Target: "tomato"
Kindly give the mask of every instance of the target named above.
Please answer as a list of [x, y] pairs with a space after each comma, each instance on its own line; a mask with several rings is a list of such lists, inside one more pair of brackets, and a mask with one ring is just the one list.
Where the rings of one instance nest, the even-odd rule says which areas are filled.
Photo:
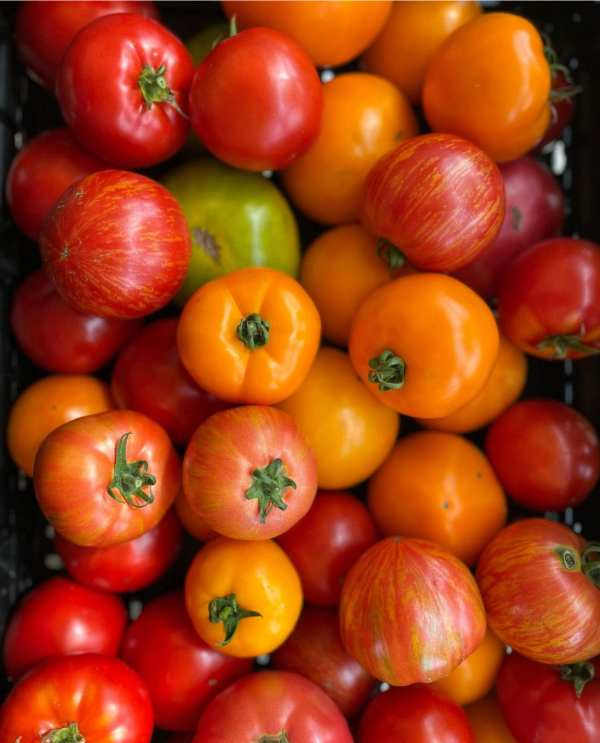
[[146, 603], [140, 615], [129, 627], [125, 635], [121, 657], [145, 682], [149, 690], [154, 712], [155, 725], [163, 729], [180, 731], [195, 730], [200, 717], [210, 700], [235, 679], [252, 671], [252, 660], [233, 658], [209, 647], [197, 634], [187, 613], [183, 591], [165, 593]]
[[517, 345], [531, 355], [548, 359], [582, 358], [597, 353], [600, 340], [600, 246], [584, 240], [560, 237], [538, 243], [516, 258], [503, 274], [498, 293], [498, 308], [501, 328]]
[[446, 0], [427, 5], [420, 2], [405, 1], [393, 5], [391, 14], [381, 32], [362, 56], [362, 60], [368, 70], [391, 81], [401, 89], [412, 103], [419, 103], [424, 80], [428, 65], [444, 42], [455, 30], [469, 21], [480, 16], [483, 11], [477, 2], [466, 0]]
[[[346, 491], [319, 491], [315, 500], [308, 513], [293, 527], [278, 537], [278, 543], [284, 550], [295, 566], [301, 579], [305, 601], [321, 606], [334, 606], [339, 603], [343, 582], [347, 573], [362, 553], [376, 542], [377, 534], [374, 522], [366, 507], [355, 497]], [[319, 560], [314, 559], [314, 554], [319, 554]]]
[[571, 123], [575, 111], [574, 96], [582, 90], [574, 86], [569, 74], [565, 74], [565, 69], [552, 69], [552, 77], [550, 98], [552, 115], [547, 129], [541, 140], [533, 149], [533, 153], [541, 152], [549, 144], [560, 138], [565, 128]]
[[39, 269], [27, 277], [18, 288], [11, 302], [10, 315], [10, 327], [21, 351], [37, 365], [48, 371], [75, 374], [86, 374], [96, 371], [109, 362], [126, 342], [140, 329], [142, 321], [111, 317], [103, 318], [77, 311], [61, 297], [43, 269]]
[[363, 186], [368, 173], [380, 157], [401, 142], [418, 134], [418, 125], [412, 108], [399, 90], [387, 80], [362, 72], [351, 72], [339, 75], [323, 86], [323, 121], [318, 137], [312, 145], [296, 162], [281, 173], [282, 185], [294, 205], [310, 219], [326, 224], [337, 224], [359, 220]]
[[450, 36], [428, 66], [423, 89], [423, 107], [428, 123], [434, 131], [456, 134], [469, 140], [483, 149], [497, 162], [511, 160], [525, 154], [540, 140], [547, 128], [551, 114], [549, 100], [551, 81], [550, 67], [544, 55], [544, 42], [535, 27], [524, 18], [512, 13], [488, 13], [463, 25]]
[[90, 175], [69, 187], [54, 205], [45, 221], [40, 237], [40, 248], [43, 266], [60, 294], [76, 309], [101, 316], [129, 318], [142, 317], [166, 305], [182, 283], [189, 264], [191, 249], [190, 237], [184, 215], [176, 201], [163, 186], [142, 175], [121, 171], [109, 170]]
[[6, 432], [6, 438], [8, 451], [15, 464], [29, 476], [33, 475], [35, 457], [42, 442], [49, 434], [61, 425], [77, 418], [114, 409], [114, 403], [108, 385], [100, 379], [86, 375], [49, 375], [33, 383], [20, 394], [11, 407], [8, 417]]
[[557, 180], [543, 164], [529, 157], [522, 157], [510, 162], [500, 164], [499, 169], [504, 182], [506, 202], [505, 216], [498, 236], [478, 259], [452, 274], [465, 283], [488, 301], [496, 297], [502, 273], [515, 257], [539, 241], [553, 237], [561, 232], [565, 219], [565, 197]]
[[192, 508], [182, 488], [176, 497], [174, 506], [179, 520], [186, 532], [200, 542], [206, 542], [220, 535], [209, 527], [206, 523]]
[[317, 461], [319, 487], [327, 489], [341, 489], [351, 487], [367, 479], [382, 463], [392, 448], [397, 437], [400, 423], [399, 416], [380, 401], [373, 398], [363, 382], [358, 377], [347, 354], [337, 349], [324, 347], [319, 350], [314, 363], [300, 387], [295, 393], [278, 404], [279, 408], [290, 414], [308, 437]]
[[395, 743], [402, 740], [412, 743], [473, 743], [474, 739], [467, 719], [462, 709], [444, 693], [429, 686], [414, 685], [407, 688], [394, 688], [380, 694], [370, 703], [361, 720], [357, 743]]
[[492, 371], [498, 350], [498, 328], [491, 310], [475, 293], [456, 279], [435, 273], [423, 273], [397, 279], [373, 292], [360, 307], [353, 320], [349, 344], [350, 357], [356, 370], [373, 395], [400, 413], [421, 418], [438, 418], [450, 414], [470, 402], [483, 388]]
[[352, 743], [352, 738], [345, 719], [332, 700], [313, 682], [296, 674], [282, 671], [267, 671], [252, 674], [236, 681], [214, 699], [201, 718], [193, 743], [211, 743], [218, 741], [224, 743], [253, 743], [258, 740], [267, 743], [283, 743], [295, 741], [317, 741], [321, 743]]
[[466, 566], [444, 547], [424, 540], [400, 537], [386, 537], [365, 552], [352, 567], [343, 584], [340, 608], [340, 623], [343, 642], [347, 649], [363, 668], [380, 680], [395, 686], [404, 686], [418, 682], [427, 683], [446, 676], [468, 657], [482, 642], [486, 625], [483, 603], [474, 579]]
[[304, 48], [317, 67], [336, 67], [351, 61], [367, 47], [383, 27], [389, 15], [392, 3], [387, 0], [344, 2], [332, 2], [328, 0], [285, 2], [275, 0], [267, 6], [261, 1], [222, 0], [222, 6], [229, 20], [235, 14], [239, 27], [263, 26], [275, 29], [288, 35]]
[[368, 483], [368, 506], [380, 532], [386, 536], [401, 535], [434, 541], [452, 552], [469, 566], [473, 566], [487, 543], [505, 525], [507, 517], [507, 503], [502, 489], [486, 456], [473, 444], [459, 435], [442, 432], [422, 431], [401, 438], [390, 455]]
[[46, 659], [56, 655], [68, 655], [91, 652], [114, 657], [118, 655], [127, 622], [127, 613], [123, 602], [115, 596], [83, 586], [59, 575], [40, 584], [19, 601], [7, 624], [3, 639], [2, 660], [6, 674], [16, 681], [27, 671]]
[[252, 657], [271, 652], [285, 641], [295, 626], [302, 607], [302, 588], [297, 572], [281, 548], [271, 540], [251, 541], [217, 537], [201, 548], [190, 565], [185, 580], [185, 596], [187, 609], [196, 630], [202, 639], [225, 654], [243, 658]]
[[173, 301], [182, 307], [197, 289], [209, 281], [241, 268], [256, 266], [267, 266], [296, 278], [300, 259], [300, 242], [296, 219], [286, 199], [272, 181], [254, 173], [234, 169], [214, 159], [205, 158], [185, 163], [171, 169], [161, 178], [161, 182], [177, 200], [184, 212], [191, 236], [192, 246], [191, 261], [185, 278]]
[[133, 592], [152, 584], [162, 577], [173, 564], [180, 552], [182, 544], [182, 528], [176, 515], [171, 508], [156, 526], [135, 539], [107, 547], [87, 547], [74, 544], [57, 533], [54, 539], [54, 548], [62, 560], [66, 571], [77, 580], [86, 585], [104, 591], [119, 593]]
[[505, 207], [504, 189], [500, 171], [487, 154], [470, 142], [449, 134], [426, 134], [405, 142], [381, 157], [369, 173], [365, 183], [361, 220], [367, 230], [390, 243], [418, 268], [433, 271], [453, 271], [475, 260], [495, 238], [501, 228]]
[[43, 662], [17, 683], [0, 707], [0, 740], [23, 743], [45, 743], [49, 741], [83, 741], [103, 743], [150, 743], [153, 729], [153, 714], [148, 690], [139, 676], [120, 660], [91, 653], [72, 656], [59, 656]]
[[549, 664], [572, 663], [586, 660], [600, 652], [600, 592], [598, 586], [598, 560], [593, 558], [600, 548], [592, 542], [590, 546], [567, 527], [542, 518], [531, 518], [508, 525], [488, 544], [477, 565], [476, 577], [484, 600], [489, 624], [498, 637], [518, 652], [536, 661]]
[[56, 79], [56, 92], [62, 115], [73, 135], [85, 148], [119, 168], [128, 169], [147, 168], [167, 160], [183, 146], [189, 130], [187, 97], [194, 70], [191, 58], [182, 42], [157, 21], [127, 12], [104, 16], [87, 24], [73, 40], [61, 60]]
[[536, 511], [559, 510], [578, 505], [591, 493], [600, 476], [600, 442], [593, 426], [581, 413], [556, 400], [539, 398], [524, 400], [512, 406], [493, 422], [486, 435], [485, 448], [495, 472], [510, 498], [521, 505]]
[[157, 525], [172, 505], [180, 484], [180, 461], [164, 429], [144, 415], [131, 411], [109, 411], [72, 420], [52, 432], [39, 447], [33, 474], [36, 497], [43, 513], [59, 534], [81, 546], [106, 547], [134, 539]]
[[419, 424], [426, 428], [455, 433], [469, 433], [489, 424], [499, 416], [518, 399], [523, 391], [527, 378], [528, 364], [526, 355], [502, 333], [500, 333], [498, 353], [490, 376], [480, 393], [467, 404], [445, 417], [437, 418], [418, 419]]
[[464, 710], [469, 720], [475, 739], [475, 743], [517, 743], [507, 728], [498, 705], [495, 694], [491, 693], [482, 699], [472, 704], [466, 706]]
[[320, 340], [320, 317], [312, 300], [295, 280], [280, 272], [267, 268], [248, 268], [232, 272], [200, 288], [190, 299], [181, 314], [177, 338], [179, 353], [183, 364], [198, 384], [221, 399], [232, 402], [267, 405], [281, 401], [296, 391], [304, 379], [316, 355]]
[[176, 338], [178, 321], [175, 317], [148, 323], [126, 346], [119, 354], [112, 369], [111, 390], [118, 407], [138, 411], [158, 422], [166, 431], [174, 444], [187, 444], [198, 426], [211, 415], [231, 406], [198, 386], [181, 363], [178, 352]]
[[213, 415], [197, 428], [187, 448], [183, 462], [182, 481], [184, 492], [193, 509], [209, 527], [230, 538], [255, 540], [269, 539], [282, 533], [299, 521], [310, 508], [317, 490], [317, 464], [308, 439], [289, 414], [267, 406], [242, 406]]

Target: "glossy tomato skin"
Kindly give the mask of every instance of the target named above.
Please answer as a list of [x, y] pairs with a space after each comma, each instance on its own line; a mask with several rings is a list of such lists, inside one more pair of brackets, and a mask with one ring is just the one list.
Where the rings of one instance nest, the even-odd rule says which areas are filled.
[[476, 578], [485, 604], [488, 622], [495, 634], [513, 649], [531, 659], [548, 664], [573, 663], [586, 660], [600, 652], [600, 591], [582, 570], [581, 554], [586, 542], [565, 526], [540, 518], [531, 518], [508, 525], [488, 544], [477, 565]]
[[481, 595], [468, 568], [447, 549], [427, 540], [399, 537], [387, 537], [378, 542], [360, 557], [348, 574], [343, 584], [340, 608], [340, 625], [344, 645], [360, 665], [380, 680], [394, 686], [405, 686], [419, 682], [427, 683], [448, 675], [481, 644], [485, 633], [486, 621]]
[[79, 311], [106, 317], [136, 318], [144, 316], [166, 305], [172, 298], [184, 279], [190, 260], [191, 246], [189, 233], [183, 212], [176, 201], [163, 186], [144, 176], [123, 171], [107, 170], [87, 177], [71, 185], [57, 201], [46, 218], [40, 237], [40, 248], [43, 266], [62, 297]]
[[[182, 147], [188, 134], [187, 97], [193, 73], [193, 64], [189, 54], [181, 41], [157, 21], [130, 13], [116, 13], [91, 21], [73, 40], [62, 59], [57, 73], [56, 92], [62, 114], [70, 130], [82, 146], [117, 167], [125, 169], [148, 168], [170, 158]], [[145, 65], [149, 65], [155, 71], [165, 67], [164, 79], [180, 111], [168, 102], [152, 102], [149, 108], [138, 82]]]
[[50, 579], [39, 585], [27, 594], [17, 605], [7, 625], [3, 640], [2, 657], [4, 670], [16, 682], [25, 672], [51, 656], [93, 653], [116, 657], [119, 653], [128, 618], [125, 606], [119, 598], [110, 594], [88, 588], [66, 577], [59, 576]]
[[253, 171], [276, 170], [290, 164], [308, 148], [319, 132], [323, 107], [323, 97], [319, 77], [307, 53], [288, 36], [267, 28], [252, 28], [222, 40], [199, 66], [194, 74], [189, 95], [189, 108], [192, 127], [207, 149], [221, 160], [235, 167]]
[[[173, 503], [180, 484], [181, 462], [164, 429], [146, 416], [133, 411], [111, 411], [73, 420], [52, 432], [44, 441], [38, 452], [34, 469], [34, 485], [38, 502], [45, 516], [58, 532], [71, 541], [83, 546], [105, 547], [134, 539], [157, 525]], [[147, 462], [147, 473], [157, 478], [155, 485], [143, 484], [140, 491], [146, 495], [144, 500], [133, 492], [130, 496], [133, 505], [125, 502], [123, 485], [113, 484], [117, 449], [120, 441], [124, 445], [127, 463]], [[112, 486], [115, 499], [106, 492]], [[141, 474], [145, 470], [142, 466], [134, 469]], [[129, 439], [122, 439], [129, 432]]]
[[284, 730], [289, 741], [318, 741], [322, 743], [352, 743], [352, 738], [345, 719], [332, 700], [313, 682], [297, 674], [283, 671], [261, 671], [237, 680], [212, 701], [201, 718], [193, 743], [253, 743], [260, 740], [275, 742]]
[[172, 508], [159, 522], [156, 526], [135, 539], [119, 544], [106, 547], [88, 547], [74, 544], [57, 533], [54, 540], [54, 548], [61, 558], [67, 572], [74, 578], [85, 585], [104, 591], [123, 593], [135, 591], [150, 585], [162, 577], [175, 561], [180, 552], [182, 544], [182, 527]]
[[89, 653], [72, 656], [59, 656], [46, 661], [35, 668], [15, 685], [0, 708], [0, 736], [2, 740], [24, 743], [38, 743], [49, 731], [62, 729], [71, 722], [76, 722], [80, 733], [86, 741], [98, 741], [104, 743], [150, 743], [153, 729], [153, 713], [148, 690], [141, 678], [121, 660]]
[[209, 647], [197, 634], [187, 613], [183, 592], [178, 591], [164, 594], [153, 599], [145, 605], [140, 615], [128, 628], [124, 638], [121, 657], [146, 683], [151, 696], [156, 726], [166, 730], [181, 731], [195, 731], [200, 716], [210, 700], [236, 678], [251, 672], [253, 664], [251, 659], [233, 658]]
[[504, 190], [500, 171], [488, 155], [471, 142], [451, 134], [426, 134], [409, 140], [383, 156], [370, 171], [365, 184], [361, 221], [368, 231], [390, 242], [417, 267], [429, 271], [451, 272], [476, 259], [496, 237], [501, 227], [505, 208]]
[[[308, 439], [290, 415], [280, 410], [267, 406], [241, 406], [212, 415], [196, 430], [187, 448], [183, 463], [182, 485], [191, 506], [210, 527], [221, 534], [236, 539], [270, 539], [281, 534], [299, 521], [309, 510], [317, 490], [317, 463]], [[277, 487], [277, 498], [270, 497], [272, 487]], [[264, 485], [261, 477], [271, 477], [270, 484]]]

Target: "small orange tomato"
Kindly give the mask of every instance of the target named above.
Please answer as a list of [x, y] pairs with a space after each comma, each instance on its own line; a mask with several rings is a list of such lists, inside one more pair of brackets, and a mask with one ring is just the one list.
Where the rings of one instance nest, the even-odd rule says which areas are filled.
[[358, 379], [347, 354], [339, 350], [325, 347], [321, 348], [309, 373], [297, 392], [276, 406], [292, 416], [307, 436], [316, 457], [320, 488], [337, 490], [353, 486], [367, 479], [383, 462], [394, 445], [399, 429], [399, 416], [371, 395], [362, 381]]
[[303, 601], [301, 583], [297, 573], [290, 560], [276, 543], [270, 540], [250, 541], [218, 537], [202, 547], [190, 565], [185, 580], [185, 596], [188, 613], [200, 637], [212, 647], [216, 647], [223, 653], [237, 657], [253, 657], [271, 652], [284, 642], [291, 633], [299, 617]]
[[63, 424], [77, 418], [114, 409], [115, 405], [109, 387], [105, 382], [90, 375], [62, 374], [53, 374], [42, 378], [25, 389], [14, 402], [9, 414], [6, 433], [8, 450], [12, 459], [28, 476], [32, 477], [35, 458], [38, 448], [47, 435]]
[[490, 377], [479, 394], [465, 406], [445, 417], [430, 419], [418, 419], [421, 425], [430, 429], [458, 433], [468, 433], [488, 425], [509, 407], [515, 403], [522, 393], [526, 382], [528, 365], [526, 354], [522, 351], [502, 333], [500, 333], [498, 354]]
[[181, 361], [195, 381], [207, 391], [226, 401], [255, 404], [273, 404], [291, 395], [301, 384], [313, 361], [320, 343], [320, 318], [315, 305], [300, 284], [285, 274], [270, 268], [247, 268], [231, 272], [202, 286], [187, 302], [179, 321], [177, 339]]
[[423, 84], [429, 63], [446, 39], [459, 27], [482, 14], [482, 10], [478, 3], [470, 0], [440, 0], [436, 2], [428, 2], [404, 0], [393, 4], [392, 11], [382, 31], [372, 44], [362, 56], [363, 61], [369, 71], [388, 79], [398, 86], [412, 103], [419, 103]]
[[518, 743], [509, 731], [503, 717], [495, 694], [492, 693], [472, 704], [467, 705], [464, 709], [472, 729], [475, 743]]
[[416, 417], [438, 418], [449, 414], [470, 402], [482, 389], [491, 373], [498, 351], [498, 329], [493, 314], [485, 302], [470, 289], [456, 279], [437, 273], [421, 273], [397, 279], [374, 291], [359, 308], [352, 323], [349, 345], [349, 350], [353, 365], [372, 393], [387, 405], [401, 413]]
[[423, 91], [423, 103], [426, 119], [434, 131], [456, 134], [469, 140], [485, 150], [497, 162], [511, 160], [527, 153], [545, 133], [551, 118], [549, 99], [551, 87], [551, 71], [544, 54], [544, 43], [539, 33], [532, 24], [521, 16], [507, 13], [490, 13], [468, 22], [452, 34], [434, 57], [427, 70]]
[[399, 535], [426, 539], [440, 544], [450, 550], [469, 566], [473, 566], [487, 544], [505, 525], [507, 516], [507, 502], [501, 486], [485, 454], [475, 445], [459, 435], [439, 432], [423, 431], [401, 438], [382, 466], [371, 478], [368, 485], [368, 506], [379, 530], [384, 536]]
[[418, 134], [418, 125], [412, 108], [402, 93], [390, 82], [377, 76], [362, 72], [352, 72], [339, 75], [323, 86], [324, 104], [321, 131], [312, 146], [289, 167], [281, 171], [282, 185], [293, 204], [310, 219], [329, 225], [359, 221], [363, 185], [370, 170], [380, 157], [402, 142]]
[[199, 541], [205, 543], [220, 535], [209, 527], [206, 523], [192, 508], [182, 489], [177, 494], [174, 504], [176, 513], [178, 518], [186, 532]]

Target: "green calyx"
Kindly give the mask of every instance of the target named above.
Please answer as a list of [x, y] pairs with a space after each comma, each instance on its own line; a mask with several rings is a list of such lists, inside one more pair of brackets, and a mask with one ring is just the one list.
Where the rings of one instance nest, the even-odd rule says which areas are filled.
[[578, 553], [571, 548], [563, 545], [561, 545], [554, 548], [554, 552], [559, 556], [565, 568], [570, 571], [579, 571], [581, 568], [581, 561]]
[[275, 459], [265, 467], [254, 469], [252, 473], [252, 484], [245, 494], [248, 500], [257, 499], [260, 511], [260, 524], [266, 524], [266, 518], [274, 506], [283, 511], [287, 509], [287, 505], [282, 499], [288, 487], [296, 489], [296, 482], [288, 477], [280, 459]]
[[86, 743], [83, 735], [79, 732], [77, 722], [71, 722], [66, 728], [54, 729], [48, 732], [40, 738], [40, 743]]
[[235, 594], [228, 594], [230, 595], [214, 599], [209, 603], [209, 621], [212, 623], [223, 623], [225, 632], [225, 639], [217, 644], [217, 647], [223, 647], [230, 643], [235, 635], [240, 621], [245, 618], [252, 617], [263, 617], [260, 613], [253, 611], [244, 609], [238, 605]]
[[171, 91], [165, 78], [166, 66], [162, 64], [156, 71], [150, 64], [143, 64], [142, 71], [138, 79], [138, 84], [147, 108], [149, 111], [154, 103], [165, 103], [171, 106], [182, 116], [187, 119], [189, 118], [182, 110], [175, 100], [175, 94]]
[[264, 735], [260, 737], [256, 743], [290, 743], [285, 730], [283, 730], [277, 735], [273, 736], [269, 735]]
[[548, 348], [552, 348], [554, 352], [553, 359], [562, 360], [566, 358], [569, 351], [584, 353], [588, 356], [592, 355], [596, 355], [600, 353], [600, 349], [590, 346], [585, 345], [582, 341], [585, 334], [585, 329], [582, 324], [579, 334], [561, 335], [556, 335], [550, 336], [537, 344], [536, 349], [541, 350]]
[[[111, 498], [120, 503], [126, 503], [135, 508], [143, 508], [154, 501], [152, 486], [156, 484], [156, 477], [148, 472], [148, 461], [142, 460], [127, 463], [126, 454], [127, 441], [132, 431], [122, 435], [117, 443], [115, 465], [113, 471], [113, 477], [108, 487], [107, 491]], [[145, 493], [142, 488], [149, 486], [149, 493]], [[118, 495], [115, 490], [119, 491]]]
[[253, 313], [241, 320], [236, 330], [237, 338], [250, 350], [255, 350], [263, 347], [269, 342], [269, 332], [270, 326], [269, 322], [262, 320], [258, 313]]
[[595, 670], [594, 665], [590, 662], [586, 661], [577, 663], [559, 666], [560, 675], [563, 680], [572, 682], [575, 687], [576, 697], [581, 697], [582, 692], [587, 682], [593, 680], [595, 675]]
[[369, 364], [370, 370], [368, 376], [369, 382], [378, 385], [378, 389], [382, 392], [386, 392], [395, 389], [399, 389], [404, 385], [405, 377], [405, 366], [404, 361], [390, 350], [384, 350], [379, 357], [370, 358]]
[[581, 555], [581, 560], [582, 570], [586, 577], [592, 581], [596, 587], [600, 588], [600, 542], [590, 542], [583, 551]]
[[405, 256], [397, 247], [387, 240], [383, 238], [379, 238], [376, 244], [377, 253], [379, 257], [389, 268], [393, 272], [401, 268], [405, 264], [406, 260]]

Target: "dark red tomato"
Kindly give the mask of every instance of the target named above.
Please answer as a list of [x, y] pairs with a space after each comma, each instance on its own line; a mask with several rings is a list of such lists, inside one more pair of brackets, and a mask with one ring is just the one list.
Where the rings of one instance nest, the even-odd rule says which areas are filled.
[[56, 79], [56, 92], [63, 117], [77, 140], [87, 149], [118, 167], [126, 169], [146, 168], [169, 159], [183, 146], [190, 128], [187, 112], [188, 93], [194, 70], [192, 59], [181, 41], [157, 21], [130, 13], [115, 13], [98, 18], [84, 27], [71, 42], [60, 63]]
[[72, 656], [61, 656], [50, 659], [39, 665], [17, 683], [0, 707], [0, 741], [19, 743], [79, 743], [150, 743], [153, 730], [153, 714], [148, 690], [140, 677], [121, 660], [91, 653]]
[[413, 685], [405, 688], [392, 688], [376, 696], [370, 703], [362, 717], [358, 732], [357, 743], [399, 743], [404, 740], [408, 743], [475, 743], [468, 719], [460, 706], [442, 691], [425, 685]]
[[308, 55], [295, 41], [280, 32], [265, 28], [250, 28], [220, 42], [196, 70], [191, 86], [189, 104], [192, 127], [209, 151], [228, 164], [251, 171], [276, 170], [289, 165], [310, 146], [320, 131], [323, 106], [323, 95], [320, 79]]
[[551, 89], [550, 100], [552, 113], [550, 123], [543, 137], [539, 143], [531, 152], [538, 153], [542, 151], [546, 145], [560, 138], [565, 128], [571, 123], [575, 110], [575, 94], [581, 90], [575, 86], [570, 78], [562, 70], [552, 70], [552, 77]]
[[261, 671], [237, 680], [211, 702], [202, 716], [193, 743], [306, 743], [314, 741], [320, 743], [352, 743], [353, 739], [345, 719], [332, 700], [313, 682], [297, 674], [281, 671]]
[[559, 741], [563, 743], [597, 743], [600, 739], [600, 659], [571, 666], [555, 666], [535, 662], [513, 652], [505, 657], [497, 682], [497, 698], [506, 724], [519, 743], [541, 743], [545, 741]]
[[210, 701], [233, 680], [252, 671], [253, 660], [228, 656], [208, 646], [197, 634], [186, 610], [183, 592], [178, 591], [161, 595], [145, 605], [140, 616], [131, 624], [125, 635], [121, 656], [126, 663], [138, 673], [145, 682], [150, 693], [154, 712], [155, 725], [166, 730], [179, 731], [191, 731], [196, 729], [200, 716]]
[[175, 512], [172, 508], [156, 526], [135, 539], [119, 544], [107, 547], [88, 547], [74, 544], [57, 533], [54, 542], [55, 549], [61, 558], [68, 573], [83, 584], [100, 590], [118, 593], [125, 593], [138, 590], [152, 584], [164, 575], [174, 562], [180, 552], [183, 539], [183, 530]]
[[536, 511], [561, 510], [581, 503], [590, 493], [600, 477], [600, 442], [593, 426], [582, 414], [564, 404], [552, 399], [529, 399], [514, 404], [494, 421], [488, 430], [485, 441], [485, 450], [506, 494], [519, 504]]
[[21, 351], [39, 366], [48, 371], [76, 374], [86, 374], [96, 371], [109, 362], [123, 345], [135, 334], [142, 324], [142, 320], [130, 320], [112, 317], [104, 318], [80, 312], [72, 307], [61, 297], [43, 269], [39, 269], [24, 280], [13, 297], [10, 312], [10, 326]]
[[504, 220], [498, 236], [475, 261], [452, 274], [488, 301], [495, 298], [503, 272], [515, 257], [539, 241], [553, 237], [561, 232], [565, 217], [565, 201], [563, 192], [557, 180], [543, 164], [530, 157], [524, 157], [498, 165], [504, 182], [506, 205]]
[[498, 309], [501, 328], [512, 341], [529, 354], [546, 359], [582, 358], [598, 352], [600, 345], [600, 246], [584, 240], [563, 237], [544, 241], [535, 245], [519, 256], [508, 266], [501, 280], [498, 293]]
[[366, 178], [361, 220], [368, 231], [390, 243], [414, 265], [424, 270], [445, 272], [454, 271], [476, 259], [497, 236], [503, 221], [505, 204], [503, 182], [497, 166], [485, 152], [472, 143], [453, 135], [434, 133], [411, 138], [379, 159]]
[[183, 732], [179, 733], [174, 733], [169, 736], [166, 743], [192, 743], [195, 736], [195, 732]]
[[87, 653], [95, 653], [115, 657], [119, 654], [122, 638], [127, 625], [127, 613], [124, 603], [116, 596], [86, 587], [66, 577], [59, 576], [45, 581], [27, 594], [17, 605], [7, 625], [3, 640], [2, 657], [4, 668], [8, 676], [16, 681], [27, 671], [51, 656]]
[[293, 527], [278, 537], [277, 541], [290, 558], [300, 576], [306, 601], [319, 606], [333, 606], [339, 603], [344, 578], [354, 563], [377, 539], [376, 527], [368, 509], [356, 498], [346, 491], [318, 491], [314, 502], [307, 514]]
[[299, 620], [292, 634], [272, 655], [272, 664], [275, 669], [298, 673], [319, 685], [334, 702], [346, 717], [351, 717], [361, 712], [378, 683], [376, 679], [361, 667], [346, 650], [342, 642], [339, 626], [339, 617], [337, 608], [322, 608], [305, 605]]
[[62, 297], [78, 310], [104, 317], [136, 318], [144, 316], [166, 305], [176, 293], [186, 274], [191, 255], [191, 240], [184, 214], [175, 198], [161, 185], [147, 177], [124, 171], [108, 170], [93, 174], [71, 185], [56, 202], [46, 218], [40, 237], [42, 264]]
[[232, 406], [203, 389], [194, 381], [181, 362], [177, 347], [177, 318], [156, 321], [147, 325], [120, 353], [114, 364], [111, 380], [111, 390], [117, 405], [121, 408], [136, 410], [155, 420], [163, 426], [175, 444], [187, 444], [200, 424], [213, 414]]

